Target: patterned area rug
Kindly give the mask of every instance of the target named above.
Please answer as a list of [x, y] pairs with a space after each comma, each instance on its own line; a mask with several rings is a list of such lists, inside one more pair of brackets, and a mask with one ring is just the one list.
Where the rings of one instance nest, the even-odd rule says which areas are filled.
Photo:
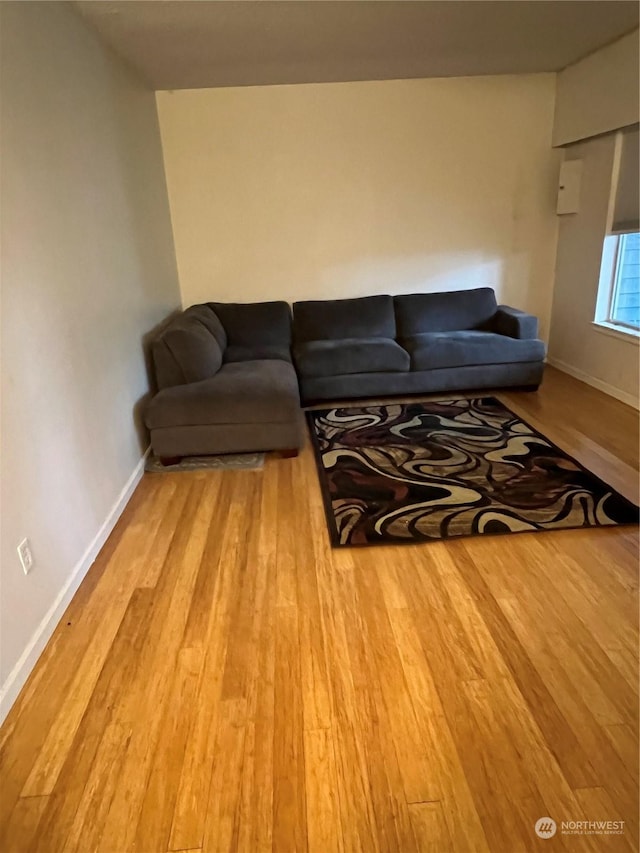
[[532, 428], [493, 397], [329, 409], [307, 413], [317, 461], [331, 539], [333, 546], [440, 540], [455, 537], [606, 526], [638, 523], [639, 509]]

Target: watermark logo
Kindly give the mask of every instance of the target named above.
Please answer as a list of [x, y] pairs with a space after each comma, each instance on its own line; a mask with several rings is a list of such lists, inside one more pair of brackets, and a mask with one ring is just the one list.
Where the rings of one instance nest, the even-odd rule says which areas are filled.
[[556, 834], [557, 828], [556, 822], [551, 817], [542, 817], [537, 820], [534, 828], [536, 833], [540, 838], [547, 839], [551, 838]]
[[[570, 820], [561, 822], [559, 829], [561, 835], [620, 835], [624, 833], [625, 821], [599, 820]], [[558, 824], [551, 818], [546, 816], [538, 819], [534, 826], [535, 832], [540, 838], [547, 839], [552, 838], [558, 830]]]

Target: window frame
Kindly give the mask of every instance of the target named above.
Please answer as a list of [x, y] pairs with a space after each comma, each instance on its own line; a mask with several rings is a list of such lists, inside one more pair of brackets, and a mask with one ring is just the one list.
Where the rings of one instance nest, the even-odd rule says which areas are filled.
[[636, 325], [615, 319], [615, 312], [619, 294], [620, 279], [622, 266], [620, 262], [625, 241], [630, 233], [639, 233], [637, 232], [615, 234], [617, 238], [610, 290], [608, 313], [608, 322], [614, 325], [640, 332], [640, 323]]
[[619, 293], [621, 266], [620, 261], [622, 253], [623, 240], [630, 233], [639, 233], [638, 231], [609, 234], [606, 236], [603, 248], [602, 261], [594, 324], [605, 330], [613, 331], [625, 336], [640, 337], [640, 323], [638, 326], [615, 319], [615, 309]]

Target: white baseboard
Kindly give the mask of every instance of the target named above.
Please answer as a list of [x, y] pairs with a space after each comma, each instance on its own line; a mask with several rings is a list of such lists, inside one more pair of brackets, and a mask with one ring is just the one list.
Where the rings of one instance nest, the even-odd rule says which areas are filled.
[[151, 448], [147, 448], [110, 510], [105, 520], [80, 559], [71, 572], [68, 579], [35, 631], [25, 649], [0, 689], [0, 725], [4, 721], [71, 600], [117, 522], [143, 475], [145, 462]]
[[552, 357], [547, 356], [546, 362], [561, 371], [566, 373], [583, 382], [607, 394], [636, 409], [640, 409], [640, 402], [639, 398], [625, 392], [574, 367], [562, 361]]

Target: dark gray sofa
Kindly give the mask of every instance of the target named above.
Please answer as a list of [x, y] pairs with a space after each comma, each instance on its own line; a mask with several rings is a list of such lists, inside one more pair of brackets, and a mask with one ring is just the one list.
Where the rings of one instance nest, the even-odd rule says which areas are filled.
[[152, 342], [152, 352], [158, 391], [147, 407], [145, 420], [150, 432], [152, 451], [166, 460], [187, 456], [265, 450], [294, 451], [302, 445], [303, 430], [297, 377], [291, 359], [291, 312], [285, 301], [248, 304], [210, 303], [191, 307], [170, 322]]
[[294, 360], [304, 402], [326, 399], [337, 399], [513, 386], [535, 389], [542, 379], [545, 345], [537, 336], [537, 318], [507, 306], [498, 306], [491, 287], [456, 292], [365, 297], [356, 299], [298, 302], [294, 304]]
[[515, 309], [497, 305], [493, 289], [482, 288], [457, 292], [298, 302], [293, 305], [293, 363], [291, 310], [286, 302], [239, 303], [210, 303], [192, 306], [170, 322], [155, 339], [151, 348], [159, 390], [144, 414], [154, 453], [163, 458], [262, 450], [295, 451], [303, 442], [300, 391], [304, 402], [515, 386], [535, 389], [541, 381], [545, 348], [537, 336], [537, 318]]

